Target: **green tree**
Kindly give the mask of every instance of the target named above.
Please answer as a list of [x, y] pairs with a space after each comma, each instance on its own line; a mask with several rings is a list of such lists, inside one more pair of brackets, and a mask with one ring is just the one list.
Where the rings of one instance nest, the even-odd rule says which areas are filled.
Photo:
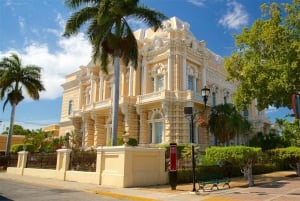
[[289, 120], [276, 119], [276, 124], [280, 127], [282, 131], [281, 132], [282, 138], [284, 142], [285, 145], [286, 143], [286, 146], [300, 146], [300, 120], [295, 118], [293, 122], [287, 121]]
[[11, 142], [11, 138], [13, 133], [15, 114], [16, 108], [19, 103], [24, 99], [23, 92], [24, 88], [31, 99], [35, 100], [39, 100], [39, 93], [45, 89], [40, 79], [41, 77], [40, 72], [42, 68], [35, 65], [29, 65], [23, 66], [21, 60], [17, 54], [12, 53], [10, 57], [4, 57], [0, 62], [0, 100], [3, 100], [5, 98], [3, 109], [4, 110], [8, 101], [11, 105], [12, 110], [11, 108], [10, 124], [7, 141], [5, 155], [8, 156], [10, 151]]
[[42, 150], [42, 149], [46, 149], [48, 145], [51, 140], [48, 138], [53, 136], [53, 133], [51, 132], [45, 132], [41, 129], [37, 129], [29, 132], [25, 135], [24, 143], [27, 144], [32, 144], [34, 147], [34, 151], [38, 152]]
[[256, 147], [261, 147], [263, 151], [283, 147], [287, 146], [286, 145], [283, 140], [281, 136], [280, 136], [275, 133], [271, 132], [267, 134], [263, 134], [262, 132], [258, 132], [249, 142], [249, 146]]
[[113, 58], [114, 68], [114, 81], [112, 123], [112, 145], [117, 145], [117, 140], [119, 100], [119, 78], [120, 60], [121, 58], [126, 66], [130, 63], [136, 68], [138, 64], [138, 49], [137, 42], [131, 29], [128, 23], [128, 19], [136, 19], [145, 23], [154, 28], [155, 31], [162, 26], [162, 20], [166, 18], [163, 14], [143, 6], [139, 5], [139, 0], [65, 0], [67, 6], [73, 9], [81, 9], [74, 13], [67, 22], [65, 29], [64, 36], [68, 37], [77, 33], [82, 26], [86, 23], [89, 23], [87, 30], [87, 34], [92, 45], [94, 62], [99, 61], [100, 58], [102, 70], [107, 73], [107, 67], [110, 54]]
[[[29, 132], [31, 131], [27, 129], [25, 129], [20, 125], [14, 124], [13, 129], [13, 134], [16, 135], [25, 135]], [[8, 134], [9, 128], [10, 127], [6, 127], [6, 130], [1, 133], [3, 134]]]
[[211, 133], [213, 133], [220, 143], [225, 144], [223, 143], [227, 142], [232, 139], [238, 134], [244, 134], [250, 131], [251, 125], [249, 121], [247, 120], [238, 112], [233, 104], [225, 103], [227, 104], [222, 104], [212, 107], [209, 117], [208, 127]]
[[300, 176], [300, 147], [289, 147], [285, 148], [280, 148], [273, 150], [274, 156], [279, 159], [287, 162], [295, 169], [297, 176]]
[[262, 152], [261, 153], [261, 148], [257, 148], [244, 146], [231, 146], [229, 147], [211, 147], [206, 149], [206, 157], [211, 160], [214, 160], [222, 162], [228, 162], [232, 164], [238, 165], [243, 168], [242, 169], [243, 173], [248, 176], [248, 183], [249, 187], [253, 186], [254, 182], [252, 172], [253, 165], [255, 164], [259, 157]]
[[257, 19], [250, 28], [244, 28], [241, 34], [235, 36], [235, 41], [236, 51], [229, 57], [225, 59], [225, 67], [228, 74], [228, 80], [240, 82], [234, 97], [235, 105], [239, 108], [244, 109], [253, 99], [257, 99], [257, 109], [262, 110], [271, 105], [278, 107], [284, 106], [291, 107], [291, 94], [300, 89], [300, 29], [299, 12], [300, 0], [293, 0], [292, 4], [281, 4], [273, 3], [269, 5], [263, 4], [261, 7], [263, 14], [262, 19]]

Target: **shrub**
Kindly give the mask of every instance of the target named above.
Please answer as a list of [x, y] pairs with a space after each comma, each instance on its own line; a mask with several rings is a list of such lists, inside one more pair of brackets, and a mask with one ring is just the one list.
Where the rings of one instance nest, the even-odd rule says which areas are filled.
[[[137, 146], [138, 144], [137, 140], [134, 138], [130, 138], [129, 136], [129, 140], [127, 144], [131, 146]], [[123, 138], [122, 137], [118, 137], [117, 140], [117, 145], [120, 146], [124, 144]]]
[[[11, 152], [14, 153], [18, 153], [19, 151], [23, 151], [24, 149], [24, 144], [15, 144], [11, 146]], [[30, 152], [34, 152], [34, 145], [30, 144], [25, 144], [26, 148], [26, 151]]]
[[7, 166], [8, 160], [7, 156], [3, 156], [5, 155], [1, 156], [0, 157], [0, 166]]

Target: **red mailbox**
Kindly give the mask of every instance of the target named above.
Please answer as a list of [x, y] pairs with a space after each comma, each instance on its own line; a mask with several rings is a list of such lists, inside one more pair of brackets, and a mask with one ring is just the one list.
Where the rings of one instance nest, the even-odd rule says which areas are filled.
[[171, 143], [170, 146], [170, 171], [177, 171], [177, 147], [176, 143]]

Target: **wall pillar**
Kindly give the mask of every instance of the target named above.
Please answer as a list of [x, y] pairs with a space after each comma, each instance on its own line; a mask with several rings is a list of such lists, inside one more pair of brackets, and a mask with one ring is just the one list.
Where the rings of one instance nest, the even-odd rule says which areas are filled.
[[168, 56], [168, 85], [167, 89], [170, 90], [172, 89], [172, 55], [169, 51]]
[[56, 171], [58, 172], [57, 176], [58, 178], [56, 179], [65, 180], [66, 176], [66, 172], [69, 168], [70, 158], [70, 154], [72, 150], [70, 149], [58, 149], [57, 152], [57, 156]]
[[94, 126], [94, 147], [103, 146], [106, 144], [105, 141], [105, 121], [104, 117], [95, 114], [94, 116], [93, 114]]
[[17, 165], [18, 171], [17, 169], [17, 174], [19, 174], [23, 176], [24, 172], [24, 168], [26, 168], [28, 153], [28, 151], [22, 151], [18, 152], [18, 160]]
[[85, 148], [88, 147], [90, 147], [94, 145], [94, 131], [95, 133], [94, 126], [94, 122], [90, 115], [91, 114], [87, 114], [84, 119], [85, 126], [84, 127], [84, 141], [83, 143]]
[[149, 132], [149, 125], [147, 121], [147, 113], [145, 112], [141, 112], [140, 117], [140, 126], [141, 124], [140, 131], [140, 135], [139, 144], [147, 144], [149, 143], [148, 138], [149, 140], [148, 130]]

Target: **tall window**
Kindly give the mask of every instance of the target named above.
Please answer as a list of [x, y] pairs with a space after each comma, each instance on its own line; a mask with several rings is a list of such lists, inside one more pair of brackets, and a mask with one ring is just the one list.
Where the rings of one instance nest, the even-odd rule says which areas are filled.
[[163, 122], [161, 114], [157, 113], [156, 113], [151, 121], [151, 123], [149, 124], [151, 128], [150, 129], [150, 142], [153, 144], [159, 144], [163, 142]]
[[72, 114], [73, 106], [73, 100], [69, 100], [68, 107], [68, 115], [71, 115]]
[[199, 75], [198, 70], [196, 66], [192, 66], [188, 65], [186, 69], [185, 85], [187, 85], [184, 87], [188, 90], [195, 91], [193, 92], [198, 92], [198, 77]]
[[90, 104], [91, 100], [91, 90], [89, 87], [86, 92], [86, 104]]
[[192, 90], [193, 92], [194, 88], [194, 77], [192, 75], [188, 75], [188, 90]]
[[165, 89], [164, 88], [164, 75], [158, 75], [157, 78], [157, 83], [158, 91]]
[[151, 77], [151, 89], [153, 93], [155, 90], [155, 81], [154, 77]]
[[212, 95], [212, 105], [215, 106], [216, 106], [216, 92], [213, 92]]
[[163, 130], [163, 126], [162, 122], [156, 122], [155, 125], [155, 143], [158, 144], [162, 143], [162, 136]]

